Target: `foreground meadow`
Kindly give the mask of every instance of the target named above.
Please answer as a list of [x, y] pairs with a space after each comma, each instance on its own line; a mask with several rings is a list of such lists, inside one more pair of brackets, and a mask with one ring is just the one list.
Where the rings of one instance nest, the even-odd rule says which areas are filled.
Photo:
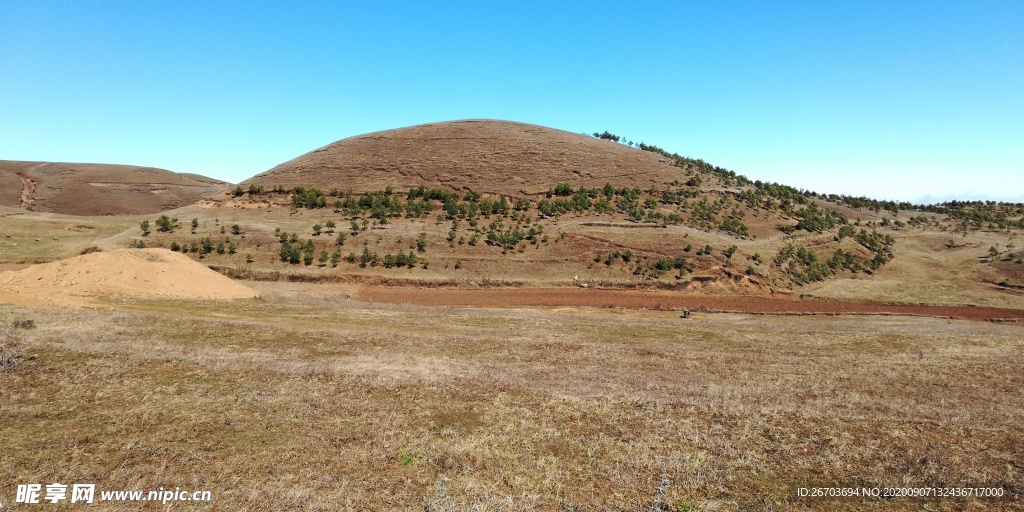
[[[898, 317], [790, 317], [704, 314], [685, 322], [674, 312], [579, 308], [476, 309], [368, 303], [336, 286], [251, 282], [263, 292], [263, 299], [227, 302], [110, 298], [104, 308], [61, 310], [0, 305], [3, 324], [30, 319], [36, 328], [15, 330], [26, 341], [20, 365], [0, 376], [0, 501], [6, 509], [74, 509], [80, 505], [20, 505], [14, 502], [16, 484], [92, 482], [100, 489], [150, 490], [162, 487], [212, 491], [210, 503], [171, 503], [173, 510], [919, 510], [1023, 510], [1024, 330], [1020, 325]], [[1003, 488], [1003, 498], [811, 498], [798, 495], [801, 487], [963, 487]], [[147, 508], [144, 503], [96, 503], [94, 509]]]

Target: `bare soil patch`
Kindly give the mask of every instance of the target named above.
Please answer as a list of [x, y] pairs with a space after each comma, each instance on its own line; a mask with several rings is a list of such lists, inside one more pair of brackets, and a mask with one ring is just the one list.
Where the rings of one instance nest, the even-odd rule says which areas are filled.
[[258, 292], [218, 274], [184, 255], [161, 249], [144, 249], [91, 253], [61, 261], [35, 265], [19, 271], [0, 273], [0, 302], [31, 305], [71, 306], [92, 303], [99, 297], [112, 295], [157, 296], [200, 299], [228, 299], [251, 298], [258, 296]]
[[789, 315], [811, 314], [826, 315], [896, 315], [919, 316], [972, 320], [1024, 320], [1024, 310], [991, 307], [951, 306], [916, 304], [890, 304], [867, 302], [850, 302], [827, 300], [800, 300], [772, 297], [681, 294], [677, 292], [656, 291], [585, 289], [470, 289], [364, 287], [357, 293], [360, 299], [378, 302], [405, 303], [434, 306], [455, 305], [493, 307], [535, 306], [548, 307], [573, 306], [609, 308], [672, 310], [688, 309], [702, 311]]

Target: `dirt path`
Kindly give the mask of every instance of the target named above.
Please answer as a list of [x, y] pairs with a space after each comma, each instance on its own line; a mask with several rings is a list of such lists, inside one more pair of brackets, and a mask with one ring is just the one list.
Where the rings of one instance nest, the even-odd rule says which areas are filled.
[[23, 188], [20, 197], [20, 205], [22, 208], [29, 209], [32, 205], [34, 200], [33, 196], [36, 185], [36, 183], [25, 175], [20, 173], [18, 175], [22, 182]]
[[1024, 321], [1024, 310], [989, 307], [922, 305], [787, 299], [768, 297], [698, 295], [661, 291], [579, 289], [469, 289], [362, 287], [358, 292], [358, 299], [377, 302], [406, 303], [437, 306], [452, 305], [494, 307], [537, 306], [547, 307], [578, 306], [606, 308], [617, 307], [632, 309], [688, 309], [698, 311], [793, 315], [811, 314], [832, 315], [853, 315], [866, 314], [922, 316], [971, 320]]

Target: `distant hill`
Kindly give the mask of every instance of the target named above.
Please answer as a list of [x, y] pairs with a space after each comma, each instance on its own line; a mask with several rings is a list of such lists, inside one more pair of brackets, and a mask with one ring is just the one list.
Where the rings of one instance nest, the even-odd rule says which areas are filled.
[[608, 182], [618, 186], [637, 186], [643, 188], [662, 185], [684, 177], [685, 173], [664, 156], [631, 148], [609, 141], [545, 127], [515, 122], [488, 120], [464, 120], [420, 125], [350, 137], [315, 150], [279, 165], [244, 182], [265, 187], [318, 187], [325, 190], [336, 188], [357, 193], [380, 190], [390, 185], [399, 190], [420, 185], [514, 195], [533, 195], [544, 191], [561, 182], [598, 188]]
[[157, 168], [104, 164], [0, 161], [0, 206], [18, 207], [30, 210], [83, 216], [149, 214], [188, 205], [224, 189], [229, 183], [193, 174], [180, 174]]
[[[420, 125], [347, 138], [286, 162], [235, 187], [204, 178], [142, 168], [18, 162], [0, 163], [0, 189], [5, 203], [43, 211], [96, 214], [148, 210], [149, 231], [136, 219], [53, 220], [52, 216], [1, 212], [0, 263], [47, 261], [94, 248], [145, 247], [179, 251], [234, 275], [247, 278], [350, 282], [366, 280], [388, 284], [489, 286], [499, 283], [547, 287], [613, 288], [658, 287], [693, 293], [788, 296], [799, 288], [801, 295], [833, 299], [981, 305], [1020, 308], [1024, 301], [1024, 259], [1019, 239], [1024, 230], [1024, 205], [976, 202], [917, 205], [841, 195], [824, 195], [786, 185], [749, 180], [733, 171], [606, 132], [590, 136], [516, 122], [471, 120]], [[160, 209], [191, 204], [159, 224]]]

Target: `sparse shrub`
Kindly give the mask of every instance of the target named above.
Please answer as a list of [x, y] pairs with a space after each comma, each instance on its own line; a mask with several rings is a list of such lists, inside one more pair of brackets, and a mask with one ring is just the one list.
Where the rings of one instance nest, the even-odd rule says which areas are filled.
[[25, 344], [23, 339], [14, 332], [18, 329], [30, 329], [35, 327], [33, 320], [23, 320], [14, 322], [6, 327], [0, 339], [0, 371], [5, 372], [11, 372], [20, 363], [24, 356], [23, 352]]
[[730, 232], [738, 236], [749, 236], [749, 231], [747, 226], [740, 220], [732, 218], [727, 218], [722, 221], [721, 228], [722, 230]]
[[140, 223], [140, 227], [143, 236], [147, 236], [150, 232], [150, 223], [148, 220], [144, 220]]
[[372, 266], [376, 266], [378, 262], [378, 256], [376, 252], [371, 251], [365, 247], [360, 257], [360, 267], [365, 268], [368, 264]]
[[177, 223], [177, 219], [172, 219], [165, 215], [162, 215], [154, 222], [157, 227], [158, 231], [165, 232], [171, 232], [176, 227]]
[[284, 241], [281, 245], [279, 252], [279, 255], [282, 262], [289, 262], [292, 252], [292, 245], [288, 241]]

